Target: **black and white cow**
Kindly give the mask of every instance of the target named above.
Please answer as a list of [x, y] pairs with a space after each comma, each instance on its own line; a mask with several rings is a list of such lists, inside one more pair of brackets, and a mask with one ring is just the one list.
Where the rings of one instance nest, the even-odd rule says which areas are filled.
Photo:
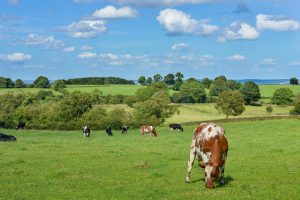
[[19, 122], [17, 126], [16, 125], [16, 130], [23, 129], [26, 127], [26, 123], [24, 122]]
[[170, 131], [177, 130], [183, 132], [184, 131], [181, 125], [179, 124], [171, 124], [169, 125]]
[[112, 130], [112, 126], [111, 128], [110, 126], [106, 128], [106, 132], [108, 135], [109, 136], [113, 136]]
[[122, 134], [127, 133], [127, 132], [129, 128], [129, 127], [124, 125], [122, 128]]
[[0, 141], [16, 141], [17, 140], [14, 136], [10, 135], [5, 135], [7, 134], [0, 133]]
[[0, 122], [0, 128], [5, 128], [5, 122], [1, 121]]
[[90, 130], [89, 126], [84, 126], [83, 129], [83, 133], [84, 137], [89, 137], [90, 135]]

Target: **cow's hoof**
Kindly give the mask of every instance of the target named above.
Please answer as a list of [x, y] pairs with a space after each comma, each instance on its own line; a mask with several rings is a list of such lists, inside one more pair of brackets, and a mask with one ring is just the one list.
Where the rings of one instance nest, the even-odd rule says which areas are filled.
[[188, 177], [187, 176], [185, 180], [188, 184], [190, 182], [190, 178]]

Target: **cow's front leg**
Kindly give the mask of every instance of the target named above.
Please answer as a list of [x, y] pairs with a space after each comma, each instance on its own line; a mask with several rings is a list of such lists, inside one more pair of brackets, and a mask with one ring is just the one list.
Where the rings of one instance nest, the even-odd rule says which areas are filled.
[[189, 182], [190, 180], [190, 174], [192, 169], [192, 165], [193, 166], [196, 155], [196, 148], [195, 146], [196, 140], [194, 139], [193, 138], [190, 150], [190, 158], [189, 158], [187, 171], [186, 182]]

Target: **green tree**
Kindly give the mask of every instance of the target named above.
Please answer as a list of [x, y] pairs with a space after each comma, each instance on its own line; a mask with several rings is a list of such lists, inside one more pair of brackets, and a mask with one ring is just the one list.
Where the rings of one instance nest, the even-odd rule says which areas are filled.
[[176, 80], [172, 88], [174, 89], [172, 90], [179, 91], [181, 86], [182, 86], [183, 82], [184, 81]]
[[294, 107], [290, 112], [290, 114], [295, 115], [300, 115], [300, 93], [298, 93], [295, 98], [294, 103], [293, 107], [294, 105]]
[[234, 80], [228, 80], [227, 82], [227, 86], [229, 90], [239, 90], [241, 88], [242, 84]]
[[146, 84], [148, 84], [148, 85], [152, 84], [153, 80], [152, 77], [148, 77], [146, 80]]
[[137, 102], [137, 98], [134, 96], [126, 96], [124, 100], [124, 103], [128, 105], [129, 107], [133, 107], [133, 105]]
[[290, 79], [290, 84], [293, 85], [298, 85], [298, 79], [294, 77]]
[[284, 105], [291, 104], [293, 101], [292, 96], [293, 98], [293, 93], [291, 89], [287, 88], [280, 88], [276, 90], [275, 91], [272, 98], [272, 103], [279, 105]]
[[209, 89], [210, 85], [212, 81], [208, 78], [203, 78], [202, 83], [203, 84], [205, 88]]
[[26, 86], [26, 85], [21, 79], [17, 79], [15, 82], [15, 88], [25, 88]]
[[228, 90], [228, 89], [226, 81], [226, 77], [225, 79], [222, 75], [221, 77], [215, 79], [211, 85], [210, 83], [210, 87], [209, 92], [211, 96], [217, 96], [221, 93], [227, 90]]
[[153, 84], [148, 86], [145, 88], [139, 88], [136, 92], [135, 94], [137, 101], [145, 101], [149, 99], [157, 92], [161, 90], [167, 90], [167, 86], [164, 83], [160, 82], [154, 82]]
[[50, 83], [47, 77], [43, 76], [39, 76], [34, 82], [33, 85], [34, 83], [34, 87], [39, 88], [50, 88]]
[[161, 82], [163, 78], [160, 74], [155, 74], [153, 77], [154, 82]]
[[0, 88], [13, 88], [14, 87], [14, 83], [10, 78], [0, 77]]
[[173, 85], [175, 82], [175, 78], [174, 74], [167, 74], [164, 78], [164, 82], [168, 85]]
[[190, 79], [185, 82], [184, 82], [180, 88], [180, 93], [182, 93], [186, 95], [186, 96], [190, 96], [193, 100], [192, 104], [193, 103], [204, 103], [206, 99], [206, 95], [205, 90], [203, 85], [196, 80], [194, 79]]
[[244, 100], [242, 95], [239, 91], [235, 90], [229, 90], [223, 92], [219, 95], [217, 103], [215, 107], [220, 111], [226, 115], [226, 120], [230, 115], [234, 116], [237, 116], [242, 114], [245, 109], [244, 104]]
[[138, 80], [138, 84], [139, 83], [142, 85], [144, 85], [146, 81], [146, 80], [145, 76], [140, 76]]
[[54, 81], [54, 82], [51, 87], [52, 87], [53, 90], [58, 91], [63, 90], [66, 86], [65, 85], [65, 81], [63, 80], [58, 80]]
[[247, 82], [246, 82], [241, 86], [240, 91], [242, 94], [246, 105], [250, 105], [252, 103], [257, 101], [261, 98], [260, 91], [258, 85], [251, 81]]
[[179, 81], [182, 82], [184, 77], [184, 76], [181, 72], [177, 72], [175, 75], [175, 81]]

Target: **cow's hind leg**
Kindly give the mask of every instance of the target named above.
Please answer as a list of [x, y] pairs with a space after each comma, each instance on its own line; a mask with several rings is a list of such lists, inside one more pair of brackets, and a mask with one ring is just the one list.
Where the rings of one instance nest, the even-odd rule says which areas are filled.
[[196, 148], [195, 146], [196, 140], [194, 139], [193, 138], [190, 150], [190, 156], [189, 158], [187, 171], [186, 182], [189, 182], [190, 180], [190, 175], [194, 162], [196, 155]]
[[223, 153], [222, 156], [222, 164], [219, 169], [220, 171], [220, 182], [223, 186], [225, 183], [224, 173], [225, 171], [225, 161], [227, 156], [227, 152], [225, 153]]

